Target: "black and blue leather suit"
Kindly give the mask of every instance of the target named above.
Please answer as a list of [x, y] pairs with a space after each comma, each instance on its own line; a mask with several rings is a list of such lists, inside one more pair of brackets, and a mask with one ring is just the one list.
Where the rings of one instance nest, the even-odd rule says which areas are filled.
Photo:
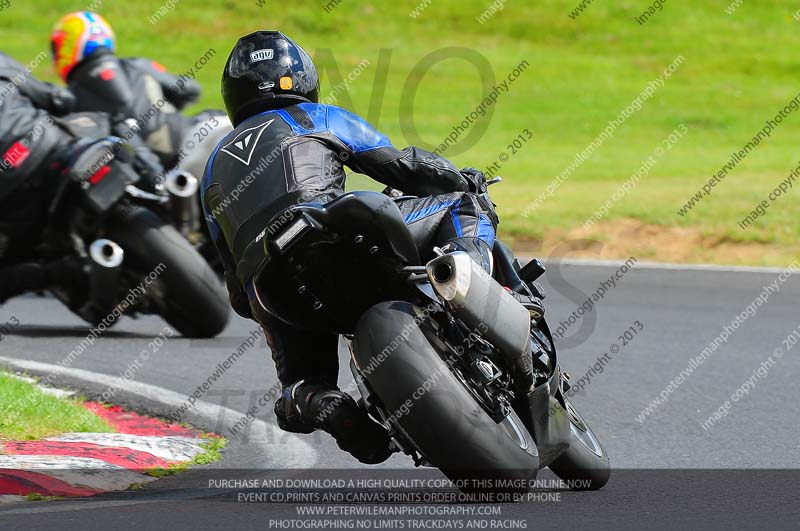
[[302, 380], [336, 385], [338, 368], [337, 337], [309, 330], [299, 330], [259, 311], [249, 275], [237, 268], [243, 249], [265, 228], [264, 219], [257, 215], [272, 203], [288, 200], [324, 204], [345, 193], [345, 166], [388, 186], [414, 196], [397, 199], [397, 203], [419, 248], [422, 259], [431, 258], [434, 245], [443, 246], [449, 242], [471, 243], [492, 249], [497, 221], [491, 206], [484, 204], [479, 196], [469, 192], [470, 181], [447, 159], [418, 148], [396, 149], [387, 138], [359, 117], [341, 108], [313, 103], [301, 103], [255, 115], [244, 121], [218, 145], [208, 163], [202, 184], [203, 202], [209, 228], [225, 265], [227, 283], [234, 309], [243, 316], [257, 319], [265, 328], [281, 382], [285, 387]]

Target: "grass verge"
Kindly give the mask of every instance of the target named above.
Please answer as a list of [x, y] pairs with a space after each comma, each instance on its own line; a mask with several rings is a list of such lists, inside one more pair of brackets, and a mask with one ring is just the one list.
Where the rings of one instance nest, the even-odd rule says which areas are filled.
[[61, 398], [46, 394], [36, 386], [14, 377], [6, 373], [0, 372], [0, 440], [33, 440], [70, 432], [113, 432], [112, 427], [91, 412], [83, 408], [77, 400]]
[[[697, 253], [686, 248], [687, 261], [741, 262], [762, 265], [789, 264], [800, 252], [800, 192], [792, 188], [746, 230], [737, 225], [797, 166], [800, 111], [789, 116], [690, 212], [680, 215], [677, 211], [798, 93], [800, 30], [796, 2], [788, 0], [746, 2], [734, 12], [725, 11], [728, 2], [669, 2], [644, 24], [636, 21], [646, 6], [635, 2], [595, 2], [577, 17], [571, 17], [578, 0], [538, 2], [508, 1], [498, 13], [482, 21], [490, 0], [437, 0], [418, 11], [419, 2], [339, 2], [333, 10], [317, 0], [295, 0], [288, 9], [274, 9], [271, 2], [178, 3], [165, 10], [163, 0], [93, 3], [116, 29], [119, 55], [156, 58], [175, 73], [187, 72], [209, 48], [216, 52], [196, 75], [205, 92], [191, 112], [207, 107], [221, 107], [220, 76], [228, 53], [239, 36], [258, 29], [281, 29], [301, 43], [314, 57], [321, 73], [321, 98], [365, 116], [401, 147], [411, 143], [429, 149], [443, 141], [488, 92], [475, 65], [451, 52], [434, 56], [430, 70], [419, 70], [432, 52], [454, 46], [473, 48], [485, 57], [498, 83], [524, 60], [531, 66], [500, 96], [492, 110], [469, 127], [471, 132], [483, 131], [475, 145], [459, 144], [443, 153], [460, 165], [486, 168], [501, 161], [505, 184], [492, 189], [501, 217], [500, 236], [539, 240], [580, 229], [650, 158], [654, 162], [627, 194], [621, 194], [592, 236], [602, 241], [616, 237], [618, 224], [632, 218], [661, 233], [689, 230], [701, 241], [726, 243]], [[39, 54], [45, 55], [33, 74], [56, 82], [49, 58], [48, 38], [53, 23], [66, 12], [87, 7], [79, 0], [39, 0], [13, 3], [0, 18], [0, 30], [9, 36], [3, 50], [27, 64]], [[535, 209], [530, 206], [598, 136], [679, 55], [686, 60], [664, 83]], [[622, 255], [635, 254], [644, 242], [621, 240]], [[764, 253], [730, 253], [729, 248], [763, 246]], [[686, 129], [676, 142], [668, 142], [671, 133]], [[653, 259], [670, 258], [657, 247]]]

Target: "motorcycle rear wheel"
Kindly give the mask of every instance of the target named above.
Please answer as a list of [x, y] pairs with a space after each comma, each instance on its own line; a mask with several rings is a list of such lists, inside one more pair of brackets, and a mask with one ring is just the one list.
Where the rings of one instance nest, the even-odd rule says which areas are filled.
[[[115, 217], [108, 227], [108, 236], [125, 250], [123, 268], [131, 268], [143, 278], [151, 272], [161, 270], [156, 281], [151, 286], [151, 293], [161, 316], [183, 336], [194, 338], [211, 338], [222, 332], [226, 326], [230, 315], [228, 297], [217, 276], [192, 246], [171, 226], [154, 213], [144, 208], [134, 207], [131, 211]], [[153, 291], [163, 291], [154, 296]]]
[[411, 439], [427, 461], [438, 468], [464, 491], [471, 493], [481, 492], [526, 491], [538, 472], [538, 454], [535, 443], [521, 421], [513, 411], [500, 423], [495, 422], [475, 399], [426, 338], [411, 304], [399, 302], [378, 304], [366, 312], [357, 325], [353, 342], [356, 360], [371, 388], [389, 415], [395, 415], [395, 424]]

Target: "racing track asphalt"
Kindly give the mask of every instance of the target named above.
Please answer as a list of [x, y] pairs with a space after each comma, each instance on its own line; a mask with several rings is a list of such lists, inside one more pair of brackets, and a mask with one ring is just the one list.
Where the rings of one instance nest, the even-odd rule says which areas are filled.
[[[792, 276], [712, 354], [642, 423], [635, 418], [716, 337], [778, 276], [777, 272], [662, 269], [634, 266], [596, 305], [567, 331], [560, 348], [560, 363], [576, 383], [608, 351], [602, 370], [572, 399], [607, 448], [615, 471], [607, 488], [595, 493], [559, 492], [560, 502], [502, 505], [502, 519], [525, 520], [528, 528], [554, 529], [571, 526], [602, 528], [725, 528], [790, 528], [800, 515], [797, 500], [800, 458], [797, 398], [800, 344], [785, 352], [763, 378], [752, 375], [800, 324], [800, 275]], [[252, 441], [268, 437], [276, 447], [294, 444], [275, 429], [271, 403], [259, 409], [260, 428], [231, 435], [232, 417], [217, 421], [188, 412], [185, 418], [204, 429], [218, 431], [231, 439], [221, 463], [157, 482], [154, 488], [84, 500], [0, 506], [0, 529], [268, 529], [269, 519], [298, 517], [293, 504], [238, 503], [229, 491], [202, 488], [209, 478], [246, 477], [249, 471], [283, 468], [281, 451], [265, 456]], [[52, 298], [28, 296], [11, 301], [0, 309], [0, 325], [14, 316], [21, 323], [0, 341], [0, 356], [57, 364], [87, 335], [86, 326]], [[209, 340], [170, 339], [135, 372], [134, 380], [184, 396], [193, 393], [255, 329], [255, 324], [236, 317], [220, 337]], [[156, 317], [126, 318], [73, 361], [71, 367], [114, 377], [125, 371], [165, 324]], [[241, 415], [277, 382], [264, 340], [260, 338], [200, 399], [238, 411]], [[553, 329], [564, 320], [616, 270], [616, 266], [564, 264], [550, 267], [544, 281], [548, 316]], [[362, 468], [337, 448], [327, 435], [301, 436], [307, 469]], [[169, 415], [176, 405], [164, 405], [150, 397], [119, 391], [113, 400], [152, 414]], [[756, 387], [733, 404], [727, 415], [706, 431], [701, 425], [749, 379]], [[65, 375], [57, 379], [58, 384], [76, 387], [92, 398], [102, 393], [105, 386]], [[644, 329], [613, 355], [608, 349], [638, 320]], [[394, 456], [384, 468], [408, 468], [414, 466], [405, 456]], [[342, 381], [351, 380], [343, 362]]]

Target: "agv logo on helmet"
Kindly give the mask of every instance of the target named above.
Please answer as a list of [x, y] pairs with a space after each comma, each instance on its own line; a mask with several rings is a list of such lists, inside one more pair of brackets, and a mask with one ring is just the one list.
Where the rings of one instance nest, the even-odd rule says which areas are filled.
[[274, 51], [271, 49], [264, 49], [255, 51], [250, 54], [250, 59], [252, 63], [273, 59], [274, 55]]

